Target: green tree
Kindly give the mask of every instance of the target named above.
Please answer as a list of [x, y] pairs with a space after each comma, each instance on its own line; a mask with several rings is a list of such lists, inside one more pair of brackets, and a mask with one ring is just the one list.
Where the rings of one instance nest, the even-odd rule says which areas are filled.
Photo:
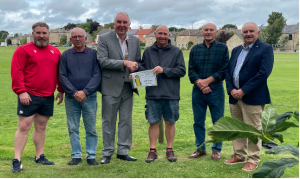
[[98, 26], [96, 31], [93, 31], [92, 35], [94, 40], [96, 40], [97, 36], [97, 32], [98, 34], [103, 28], [103, 26]]
[[110, 22], [112, 23], [104, 24], [104, 29], [110, 29], [108, 28], [114, 29], [113, 22]]
[[283, 16], [282, 13], [276, 12], [272, 12], [272, 14], [269, 14], [268, 25], [266, 28], [267, 33], [268, 31], [269, 37], [267, 41], [268, 44], [277, 44], [279, 39], [282, 34], [282, 31], [284, 27], [286, 24], [286, 20]]
[[177, 32], [178, 30], [178, 28], [174, 27], [170, 27], [169, 30], [171, 32]]
[[237, 26], [232, 24], [226, 24], [220, 29], [237, 29]]
[[14, 38], [19, 36], [18, 32], [17, 34], [16, 32], [14, 35]]
[[60, 39], [60, 44], [63, 45], [67, 43], [67, 39], [66, 35], [63, 34]]
[[278, 43], [281, 47], [281, 48], [285, 50], [286, 48], [286, 44], [288, 43], [289, 37], [290, 36], [281, 36], [279, 39]]
[[189, 50], [190, 49], [192, 45], [193, 45], [195, 44], [191, 41], [189, 41], [188, 44], [187, 49]]
[[7, 39], [7, 45], [11, 45], [12, 44], [11, 39]]
[[20, 39], [20, 44], [22, 45], [27, 43], [27, 38], [24, 38]]
[[267, 31], [265, 30], [267, 29], [263, 29], [260, 31], [259, 38], [262, 42], [268, 43], [266, 42], [268, 42], [269, 35]]

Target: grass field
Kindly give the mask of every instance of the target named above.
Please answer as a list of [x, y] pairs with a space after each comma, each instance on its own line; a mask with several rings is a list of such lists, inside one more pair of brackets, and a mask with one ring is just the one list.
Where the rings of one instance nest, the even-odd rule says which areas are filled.
[[[55, 104], [54, 115], [48, 123], [46, 133], [45, 154], [48, 159], [55, 162], [55, 166], [43, 166], [34, 163], [35, 149], [32, 139], [33, 127], [30, 131], [28, 141], [22, 155], [23, 169], [21, 173], [11, 173], [11, 161], [14, 157], [14, 135], [17, 128], [17, 117], [16, 112], [17, 102], [17, 97], [11, 89], [10, 64], [15, 47], [0, 47], [0, 84], [1, 88], [0, 101], [0, 177], [11, 178], [105, 178], [156, 178], [154, 177], [166, 178], [251, 178], [253, 172], [248, 173], [241, 170], [243, 164], [229, 166], [222, 163], [233, 154], [233, 151], [231, 142], [224, 142], [220, 161], [213, 161], [210, 159], [211, 149], [211, 144], [207, 144], [207, 149], [208, 155], [198, 159], [188, 159], [188, 156], [195, 151], [193, 125], [193, 117], [191, 101], [191, 96], [192, 86], [189, 81], [187, 74], [181, 81], [180, 117], [176, 125], [176, 132], [174, 146], [175, 154], [179, 160], [174, 163], [168, 162], [165, 155], [166, 143], [157, 145], [158, 159], [153, 163], [149, 164], [144, 162], [149, 149], [148, 132], [148, 124], [144, 116], [145, 94], [145, 89], [140, 89], [140, 96], [134, 95], [133, 122], [133, 142], [132, 149], [128, 152], [139, 160], [135, 162], [127, 162], [116, 159], [116, 151], [110, 163], [105, 165], [89, 166], [84, 159], [78, 166], [68, 166], [67, 163], [71, 158], [71, 149], [68, 134], [64, 104], [58, 105]], [[299, 110], [299, 54], [295, 53], [291, 54], [287, 53], [276, 53], [273, 71], [268, 80], [272, 103], [278, 113]], [[97, 161], [99, 162], [102, 157], [101, 150], [103, 147], [102, 142], [101, 119], [101, 96], [98, 92], [97, 130], [99, 137], [99, 141], [97, 149]], [[282, 133], [284, 137], [284, 144], [298, 145], [299, 141], [299, 128], [292, 128]], [[267, 155], [263, 153], [267, 150], [263, 149], [262, 150], [260, 167], [264, 161], [277, 160], [282, 157], [293, 157], [289, 154], [277, 155]], [[287, 169], [282, 177], [286, 178], [299, 178], [299, 164], [291, 168]], [[81, 123], [80, 129], [83, 154], [82, 158], [85, 159], [85, 141], [83, 124]], [[225, 116], [230, 116], [228, 101], [228, 97], [226, 94], [225, 103]], [[206, 128], [212, 127], [210, 115], [208, 111], [207, 115]], [[187, 67], [189, 52], [185, 50], [184, 55]], [[68, 48], [60, 47], [61, 52]]]

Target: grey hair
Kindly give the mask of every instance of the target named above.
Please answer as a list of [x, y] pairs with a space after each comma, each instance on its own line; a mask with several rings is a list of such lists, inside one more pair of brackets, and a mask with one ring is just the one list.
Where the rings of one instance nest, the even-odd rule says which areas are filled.
[[243, 27], [248, 24], [254, 24], [256, 27], [258, 31], [260, 31], [258, 25], [256, 23], [252, 22], [249, 22], [245, 23], [242, 27], [241, 32], [243, 32]]
[[44, 27], [46, 27], [49, 31], [49, 28], [48, 24], [47, 24], [44, 22], [38, 22], [32, 25], [32, 30], [34, 30], [37, 26]]
[[118, 12], [115, 17], [114, 19], [114, 23], [115, 23], [118, 15], [121, 14], [122, 14], [128, 17], [129, 24], [131, 24], [130, 18], [128, 14], [125, 12]]
[[85, 38], [86, 37], [86, 33], [84, 29], [83, 28], [75, 27], [77, 28], [73, 28], [70, 33], [72, 34], [73, 30], [78, 30], [79, 29], [83, 31], [84, 33]]
[[208, 24], [213, 24], [215, 28], [215, 30], [217, 30], [217, 26], [215, 24], [208, 22], [210, 23], [205, 23], [207, 24], [203, 25], [202, 31], [203, 31], [205, 26]]

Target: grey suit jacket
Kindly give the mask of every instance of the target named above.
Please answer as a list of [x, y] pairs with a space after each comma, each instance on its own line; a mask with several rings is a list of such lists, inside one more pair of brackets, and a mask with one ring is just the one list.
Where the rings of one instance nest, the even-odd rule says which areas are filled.
[[[97, 48], [97, 58], [102, 69], [102, 80], [100, 88], [100, 92], [104, 95], [108, 95], [110, 96], [117, 97], [121, 94], [122, 88], [124, 84], [125, 79], [125, 75], [129, 75], [130, 71], [124, 65], [124, 59], [122, 51], [118, 40], [115, 31], [113, 31], [100, 35], [99, 38]], [[132, 61], [136, 61], [141, 59], [140, 42], [138, 38], [132, 35], [128, 35], [129, 40], [128, 41], [128, 60]]]

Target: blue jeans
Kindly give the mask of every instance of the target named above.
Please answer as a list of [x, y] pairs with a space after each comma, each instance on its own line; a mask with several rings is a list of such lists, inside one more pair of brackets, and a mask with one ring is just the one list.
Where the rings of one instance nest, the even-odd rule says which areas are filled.
[[65, 102], [67, 120], [67, 123], [69, 134], [70, 141], [72, 149], [72, 155], [71, 153], [72, 158], [81, 158], [81, 154], [82, 152], [81, 148], [79, 132], [80, 121], [81, 113], [82, 115], [83, 121], [85, 129], [86, 135], [86, 145], [87, 159], [92, 159], [96, 158], [96, 153], [95, 153], [98, 141], [98, 136], [96, 130], [96, 122], [97, 100], [97, 96], [96, 92], [87, 97], [86, 101], [81, 103], [72, 98], [65, 97]]
[[[217, 121], [222, 117], [224, 116], [224, 102], [225, 104], [224, 97], [225, 97], [224, 92], [223, 83], [219, 83], [215, 84], [211, 84], [209, 88], [213, 91], [207, 94], [203, 94], [199, 87], [196, 85], [194, 85], [192, 93], [192, 105], [194, 116], [194, 126], [193, 124], [196, 140], [195, 144], [198, 148], [205, 140], [205, 133], [206, 135], [205, 127], [205, 123], [207, 107], [208, 106], [210, 111], [213, 124]], [[222, 142], [217, 142], [219, 143], [213, 143], [212, 147], [212, 151], [216, 151], [220, 152], [222, 148]], [[201, 146], [201, 151], [206, 151], [206, 147], [205, 144], [202, 148]]]

